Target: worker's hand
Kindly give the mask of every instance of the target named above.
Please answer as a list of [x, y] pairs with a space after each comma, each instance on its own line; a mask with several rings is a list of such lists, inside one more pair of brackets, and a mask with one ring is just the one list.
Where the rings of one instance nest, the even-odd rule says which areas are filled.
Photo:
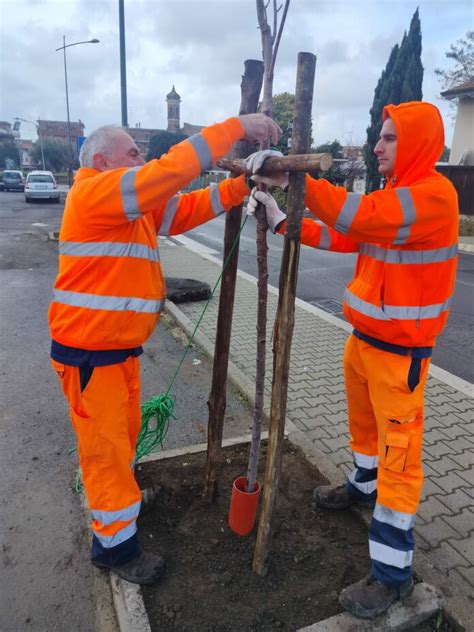
[[280, 210], [275, 200], [270, 194], [260, 191], [255, 187], [251, 192], [247, 207], [247, 215], [253, 216], [259, 202], [263, 204], [265, 208], [267, 221], [269, 227], [273, 234], [276, 232], [282, 222], [286, 220], [286, 214]]
[[251, 154], [245, 159], [245, 166], [247, 174], [257, 174], [263, 165], [265, 161], [268, 157], [282, 157], [283, 155], [280, 151], [269, 149], [258, 151]]
[[269, 157], [281, 157], [284, 155], [279, 151], [267, 149], [249, 155], [245, 161], [246, 172], [252, 175], [252, 181], [259, 182], [272, 186], [277, 186], [283, 189], [287, 188], [289, 181], [289, 177], [288, 172], [276, 172], [271, 175], [259, 175], [258, 173], [265, 161]]
[[245, 132], [244, 139], [252, 143], [265, 141], [269, 139], [272, 144], [276, 144], [281, 136], [282, 132], [281, 128], [269, 117], [261, 113], [254, 114], [250, 114], [237, 117], [242, 124]]

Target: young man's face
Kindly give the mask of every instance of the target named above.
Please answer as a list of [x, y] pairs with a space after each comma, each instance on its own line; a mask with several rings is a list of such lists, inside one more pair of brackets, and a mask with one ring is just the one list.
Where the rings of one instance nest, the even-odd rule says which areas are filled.
[[111, 143], [110, 151], [94, 155], [95, 166], [98, 170], [103, 171], [124, 167], [132, 167], [144, 165], [145, 163], [139, 149], [133, 139], [124, 130], [119, 130]]
[[395, 126], [391, 118], [387, 118], [383, 124], [380, 136], [374, 150], [379, 162], [378, 172], [382, 175], [389, 177], [393, 175], [397, 153], [397, 135]]

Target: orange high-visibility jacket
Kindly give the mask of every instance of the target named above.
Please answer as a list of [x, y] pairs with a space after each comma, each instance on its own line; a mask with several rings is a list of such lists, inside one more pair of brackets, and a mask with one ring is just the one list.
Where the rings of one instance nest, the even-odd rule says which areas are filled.
[[444, 146], [444, 135], [442, 119], [436, 107], [425, 102], [409, 102], [396, 106], [390, 105], [384, 108], [383, 117], [392, 119], [397, 131], [397, 154], [393, 177], [384, 189], [365, 195], [346, 191], [343, 187], [334, 186], [324, 179], [315, 180], [307, 176], [305, 205], [327, 226], [321, 225], [309, 219], [303, 220], [302, 243], [323, 249], [359, 253], [353, 279], [346, 289], [344, 297], [344, 314], [355, 329], [371, 337], [402, 346], [432, 346], [446, 323], [453, 296], [457, 261], [459, 215], [456, 192], [450, 181], [434, 170]]
[[140, 167], [122, 168], [101, 172], [88, 168], [80, 168], [67, 198], [59, 239], [59, 271], [54, 287], [54, 296], [49, 311], [51, 337], [62, 345], [91, 350], [127, 349], [142, 345], [154, 330], [165, 300], [166, 290], [160, 264], [157, 236], [179, 234], [207, 221], [241, 202], [248, 191], [244, 177], [230, 179], [206, 189], [182, 195], [176, 195], [179, 190], [229, 151], [233, 144], [244, 135], [243, 126], [235, 117], [222, 123], [211, 126], [173, 147], [169, 153]]

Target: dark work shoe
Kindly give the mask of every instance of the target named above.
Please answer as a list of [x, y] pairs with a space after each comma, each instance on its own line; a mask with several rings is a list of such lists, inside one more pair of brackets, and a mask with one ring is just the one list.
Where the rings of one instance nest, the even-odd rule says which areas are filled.
[[92, 560], [92, 562], [96, 567], [114, 572], [124, 579], [132, 583], [141, 584], [152, 584], [158, 581], [164, 573], [166, 566], [164, 558], [157, 554], [148, 552], [141, 550], [139, 556], [126, 563], [121, 565], [111, 566]]
[[411, 576], [403, 584], [396, 586], [390, 586], [368, 576], [344, 589], [342, 591], [339, 597], [339, 602], [346, 611], [357, 617], [365, 619], [371, 619], [381, 614], [387, 610], [393, 602], [406, 598], [412, 591], [414, 587], [414, 582]]
[[357, 506], [370, 509], [375, 507], [376, 501], [375, 499], [370, 499], [366, 500], [350, 495], [347, 490], [345, 482], [344, 484], [336, 485], [337, 484], [320, 486], [315, 489], [313, 493], [313, 498], [317, 505], [324, 508], [333, 509], [345, 509], [351, 506]]
[[161, 486], [154, 486], [152, 487], [141, 490], [142, 496], [140, 511], [141, 516], [145, 515], [148, 513], [156, 506], [159, 495], [161, 491]]

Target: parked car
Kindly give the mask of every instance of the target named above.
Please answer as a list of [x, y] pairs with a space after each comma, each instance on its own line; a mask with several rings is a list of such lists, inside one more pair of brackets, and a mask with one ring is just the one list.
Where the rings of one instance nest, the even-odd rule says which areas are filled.
[[0, 175], [0, 191], [4, 191], [3, 175], [3, 171]]
[[59, 203], [60, 199], [60, 196], [57, 183], [51, 171], [31, 171], [27, 177], [25, 187], [25, 200], [28, 203], [35, 199], [43, 199], [47, 198]]
[[25, 180], [22, 172], [17, 170], [4, 170], [3, 175], [3, 185], [5, 191], [14, 190], [24, 191]]

